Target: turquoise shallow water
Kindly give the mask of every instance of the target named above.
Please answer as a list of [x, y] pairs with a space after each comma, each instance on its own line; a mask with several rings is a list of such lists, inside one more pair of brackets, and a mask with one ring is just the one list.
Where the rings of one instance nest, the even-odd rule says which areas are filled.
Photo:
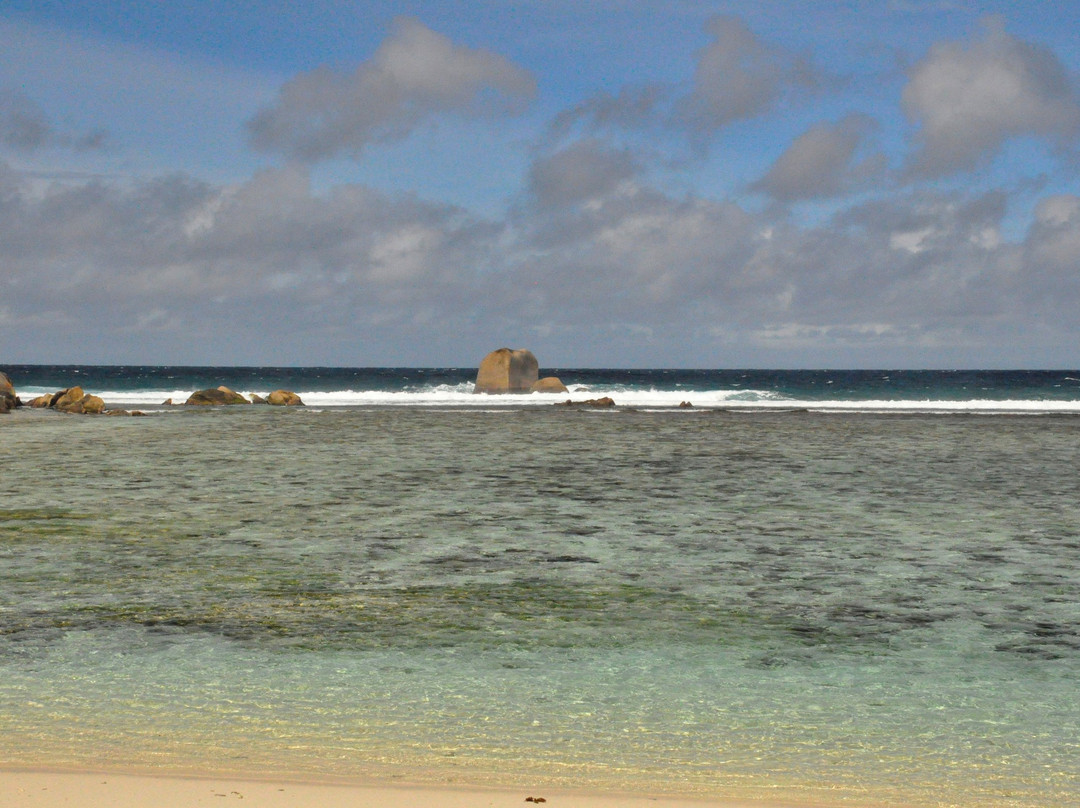
[[796, 794], [839, 802], [1020, 806], [1080, 806], [1080, 483], [1080, 418], [1059, 416], [897, 415], [699, 411], [595, 412], [543, 407], [453, 410], [426, 407], [283, 410], [251, 407], [114, 420], [21, 411], [0, 423], [8, 464], [0, 487], [0, 760], [10, 764], [110, 764], [173, 769], [212, 767], [248, 772], [596, 786], [715, 796]]

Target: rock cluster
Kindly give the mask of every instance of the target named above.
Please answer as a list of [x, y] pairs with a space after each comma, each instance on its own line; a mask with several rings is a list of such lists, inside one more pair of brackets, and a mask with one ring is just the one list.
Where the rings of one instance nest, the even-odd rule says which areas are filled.
[[539, 365], [532, 352], [524, 349], [499, 348], [485, 356], [479, 367], [474, 389], [475, 393], [501, 394], [506, 393], [564, 393], [568, 391], [564, 384], [556, 377], [539, 378]]
[[114, 416], [131, 415], [145, 415], [140, 411], [114, 410], [106, 409], [104, 400], [98, 396], [86, 393], [79, 385], [52, 393], [40, 396], [32, 400], [29, 404], [30, 408], [42, 409], [47, 408], [70, 414], [102, 414]]
[[[105, 403], [100, 397], [87, 393], [78, 385], [37, 397], [29, 403], [29, 407], [39, 409], [48, 408], [67, 413], [81, 414], [131, 415], [140, 416], [145, 412], [106, 409]], [[257, 403], [279, 406], [303, 406], [303, 402], [297, 394], [286, 390], [275, 390], [264, 399], [256, 394], [251, 394], [251, 403], [238, 393], [224, 386], [213, 389], [195, 391], [184, 403], [190, 405], [223, 405]], [[0, 370], [0, 413], [5, 413], [22, 405], [8, 376]], [[173, 405], [172, 399], [168, 399], [162, 405]]]
[[[303, 401], [296, 393], [284, 390], [276, 390], [269, 394], [265, 399], [257, 394], [250, 394], [250, 401], [240, 394], [225, 386], [221, 386], [217, 388], [194, 391], [185, 402], [185, 405], [204, 406], [251, 404], [267, 404], [277, 406], [303, 406]], [[171, 398], [166, 404], [172, 404]]]

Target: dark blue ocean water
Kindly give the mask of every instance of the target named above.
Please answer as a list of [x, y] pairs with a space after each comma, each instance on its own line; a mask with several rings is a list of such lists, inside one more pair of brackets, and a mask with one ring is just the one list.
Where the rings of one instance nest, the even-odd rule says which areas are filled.
[[[1080, 410], [1080, 370], [780, 370], [724, 369], [718, 370], [648, 369], [541, 368], [541, 375], [558, 375], [574, 394], [616, 397], [616, 403], [637, 406], [672, 406], [688, 399], [697, 406], [803, 406], [926, 409], [939, 404], [949, 410], [986, 409], [995, 402], [1007, 409], [1065, 411]], [[490, 397], [471, 396], [475, 368], [189, 367], [137, 366], [13, 366], [6, 370], [24, 398], [76, 385], [121, 404], [149, 406], [171, 397], [179, 401], [196, 389], [225, 385], [240, 392], [266, 392], [276, 389], [292, 390], [323, 406], [386, 404], [413, 405], [490, 405]], [[528, 397], [512, 397], [514, 403], [528, 403]], [[532, 403], [545, 397], [532, 396]]]

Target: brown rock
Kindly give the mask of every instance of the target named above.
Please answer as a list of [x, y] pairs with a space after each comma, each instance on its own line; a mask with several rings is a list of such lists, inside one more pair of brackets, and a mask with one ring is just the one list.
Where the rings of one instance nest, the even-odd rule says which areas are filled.
[[255, 393], [250, 393], [249, 398], [252, 404], [265, 404], [267, 403], [266, 399]]
[[185, 405], [199, 405], [203, 406], [212, 405], [220, 405], [249, 404], [248, 400], [239, 394], [224, 386], [213, 389], [208, 389], [196, 391], [186, 400]]
[[479, 393], [527, 393], [539, 379], [537, 360], [531, 352], [523, 349], [513, 350], [506, 348], [500, 348], [488, 354], [482, 361], [478, 370], [474, 392]]
[[105, 401], [96, 395], [86, 394], [80, 403], [83, 412], [89, 414], [102, 414], [105, 410]]
[[290, 391], [282, 390], [277, 390], [270, 393], [266, 400], [266, 404], [277, 406], [303, 406], [303, 402], [298, 395]]
[[9, 378], [4, 372], [0, 371], [0, 413], [6, 413], [20, 405], [20, 402], [17, 396], [14, 388]]
[[563, 384], [559, 378], [553, 377], [545, 377], [540, 379], [531, 386], [530, 392], [541, 393], [569, 393], [568, 388]]
[[50, 406], [61, 412], [72, 413], [78, 414], [84, 412], [82, 402], [87, 395], [81, 387], [75, 386], [59, 392], [54, 395]]
[[53, 394], [44, 394], [33, 399], [28, 405], [32, 408], [49, 408], [53, 399]]
[[590, 399], [579, 402], [575, 402], [569, 399], [563, 402], [558, 402], [557, 405], [570, 407], [572, 406], [595, 407], [614, 407], [615, 403], [613, 399], [609, 397], [603, 397], [596, 399]]

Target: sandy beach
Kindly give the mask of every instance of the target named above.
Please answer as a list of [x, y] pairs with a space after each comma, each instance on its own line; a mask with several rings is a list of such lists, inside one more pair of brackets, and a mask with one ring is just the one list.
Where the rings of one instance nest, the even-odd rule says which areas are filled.
[[354, 808], [358, 806], [379, 806], [383, 808], [503, 808], [537, 805], [553, 808], [705, 808], [813, 808], [808, 802], [710, 801], [660, 796], [586, 793], [530, 787], [513, 790], [450, 786], [439, 787], [353, 783], [322, 783], [252, 779], [230, 776], [211, 777], [103, 772], [79, 772], [31, 770], [0, 770], [0, 795], [4, 795], [4, 804], [24, 808], [57, 808], [70, 805], [85, 808], [192, 808], [199, 805], [226, 808], [231, 805], [264, 808]]

